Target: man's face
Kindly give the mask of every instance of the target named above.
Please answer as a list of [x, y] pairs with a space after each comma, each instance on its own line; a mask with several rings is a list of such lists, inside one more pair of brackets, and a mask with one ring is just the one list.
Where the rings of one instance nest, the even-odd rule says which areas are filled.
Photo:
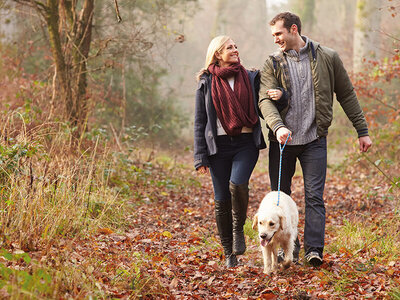
[[271, 32], [274, 39], [274, 43], [276, 43], [282, 51], [287, 51], [292, 49], [295, 44], [297, 32], [298, 31], [293, 29], [293, 24], [292, 27], [289, 32], [283, 25], [284, 20], [279, 20], [273, 25], [271, 25]]

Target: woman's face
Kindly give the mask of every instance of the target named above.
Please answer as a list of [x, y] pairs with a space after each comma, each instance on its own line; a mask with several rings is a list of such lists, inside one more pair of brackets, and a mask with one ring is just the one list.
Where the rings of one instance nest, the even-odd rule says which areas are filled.
[[224, 45], [221, 51], [215, 53], [216, 57], [218, 60], [220, 66], [223, 67], [227, 67], [239, 61], [239, 53], [237, 49], [237, 47], [233, 40], [229, 39]]

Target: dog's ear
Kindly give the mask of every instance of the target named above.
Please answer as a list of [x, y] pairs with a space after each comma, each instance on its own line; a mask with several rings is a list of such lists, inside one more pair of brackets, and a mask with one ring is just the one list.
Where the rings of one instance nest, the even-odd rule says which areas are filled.
[[258, 214], [256, 214], [253, 218], [252, 229], [255, 230], [257, 226], [258, 220]]
[[286, 217], [284, 215], [280, 215], [279, 217], [280, 221], [280, 227], [282, 231], [285, 231], [286, 223]]

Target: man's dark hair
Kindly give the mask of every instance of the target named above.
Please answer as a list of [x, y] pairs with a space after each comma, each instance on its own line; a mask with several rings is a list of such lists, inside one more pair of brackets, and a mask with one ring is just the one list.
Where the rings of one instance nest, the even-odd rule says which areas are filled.
[[301, 22], [300, 18], [296, 15], [290, 12], [282, 12], [284, 13], [280, 13], [277, 15], [270, 21], [269, 25], [273, 26], [274, 24], [275, 26], [276, 22], [281, 20], [283, 21], [283, 25], [290, 33], [290, 29], [293, 24], [295, 24], [296, 25], [298, 29], [298, 32], [301, 36]]

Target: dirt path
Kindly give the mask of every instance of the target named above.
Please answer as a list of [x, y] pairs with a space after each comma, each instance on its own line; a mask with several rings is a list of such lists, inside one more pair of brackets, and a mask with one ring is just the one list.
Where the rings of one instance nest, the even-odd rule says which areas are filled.
[[[359, 254], [352, 258], [345, 250], [332, 253], [325, 251], [324, 264], [318, 269], [297, 265], [272, 276], [262, 274], [262, 263], [257, 242], [249, 239], [247, 253], [240, 257], [241, 266], [227, 271], [223, 266], [222, 249], [216, 236], [216, 228], [213, 209], [212, 187], [209, 178], [203, 177], [202, 188], [196, 188], [177, 194], [172, 192], [156, 203], [150, 203], [140, 207], [133, 221], [133, 227], [130, 233], [131, 250], [144, 253], [147, 258], [137, 261], [142, 273], [136, 282], [137, 296], [159, 297], [189, 299], [210, 299], [214, 298], [251, 299], [293, 299], [346, 298], [350, 299], [369, 298], [386, 298], [389, 287], [393, 284], [393, 280], [399, 280], [400, 262], [391, 263], [393, 271], [388, 272], [388, 267], [376, 264], [362, 264], [366, 268], [353, 271], [353, 278], [340, 278], [344, 274], [348, 274], [348, 269], [369, 259]], [[336, 238], [337, 231], [346, 219], [357, 219], [361, 221], [372, 220], [383, 213], [390, 215], [391, 207], [385, 206], [379, 195], [368, 200], [361, 198], [362, 190], [353, 187], [340, 178], [329, 176], [326, 186], [325, 195], [327, 214], [326, 237], [326, 249]], [[254, 174], [251, 183], [251, 197], [248, 216], [253, 216], [266, 191], [268, 179], [267, 174]], [[298, 204], [300, 216], [299, 235], [302, 243], [304, 219], [304, 206], [301, 177], [295, 177], [292, 196]], [[333, 280], [343, 281], [342, 290], [338, 290], [338, 285], [329, 281]]]

